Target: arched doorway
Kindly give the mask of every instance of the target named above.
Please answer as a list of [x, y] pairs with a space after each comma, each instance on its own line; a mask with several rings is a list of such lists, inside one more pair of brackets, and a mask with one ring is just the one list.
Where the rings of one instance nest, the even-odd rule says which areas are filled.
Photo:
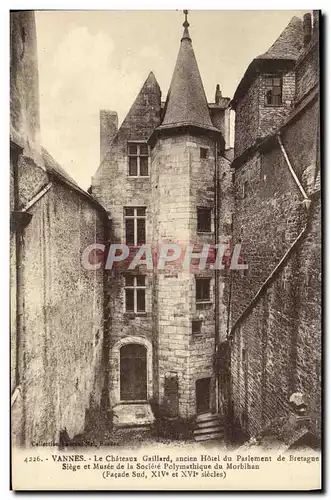
[[121, 401], [147, 401], [147, 350], [145, 346], [140, 344], [125, 344], [120, 349], [120, 397]]

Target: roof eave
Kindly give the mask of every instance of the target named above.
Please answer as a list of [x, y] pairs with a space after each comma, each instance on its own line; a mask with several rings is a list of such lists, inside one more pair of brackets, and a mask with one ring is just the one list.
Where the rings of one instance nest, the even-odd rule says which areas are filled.
[[225, 147], [225, 141], [223, 136], [220, 130], [215, 127], [207, 127], [203, 125], [192, 123], [186, 122], [170, 125], [160, 125], [159, 127], [155, 128], [147, 142], [153, 147], [160, 136], [172, 136], [182, 134], [187, 132], [191, 132], [195, 135], [209, 136], [213, 137], [214, 140], [219, 143], [222, 149], [226, 148]]

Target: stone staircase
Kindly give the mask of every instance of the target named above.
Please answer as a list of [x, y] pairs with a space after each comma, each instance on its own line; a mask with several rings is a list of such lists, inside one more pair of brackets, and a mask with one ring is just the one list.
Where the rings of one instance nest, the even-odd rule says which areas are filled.
[[225, 432], [224, 425], [218, 414], [205, 413], [197, 416], [196, 421], [196, 427], [194, 431], [194, 437], [195, 441], [200, 442], [223, 441]]

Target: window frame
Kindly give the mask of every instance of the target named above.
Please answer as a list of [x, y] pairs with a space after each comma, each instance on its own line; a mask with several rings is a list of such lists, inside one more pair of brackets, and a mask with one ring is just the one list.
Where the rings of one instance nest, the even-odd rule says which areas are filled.
[[[150, 174], [150, 149], [146, 141], [127, 141], [127, 173], [128, 177], [133, 178], [149, 178]], [[137, 175], [130, 175], [130, 158], [137, 158]], [[147, 175], [141, 175], [141, 158], [147, 158]], [[130, 153], [130, 146], [137, 146], [137, 154]], [[140, 150], [141, 146], [147, 146], [147, 154], [141, 154]]]
[[[275, 73], [271, 74], [265, 74], [264, 76], [265, 80], [264, 97], [264, 106], [273, 108], [274, 107], [282, 107], [283, 105], [283, 76], [284, 75]], [[267, 94], [268, 90], [272, 92], [272, 98], [276, 95], [280, 95], [280, 103], [275, 104], [273, 103], [268, 103], [267, 100]], [[281, 80], [279, 85], [275, 85], [273, 82], [270, 86], [270, 84], [267, 84], [267, 79], [277, 79]], [[280, 92], [279, 94], [274, 94], [272, 90], [276, 88], [280, 88]]]
[[[196, 304], [203, 304], [210, 303], [212, 302], [211, 297], [211, 278], [209, 277], [196, 276], [195, 279], [195, 300]], [[198, 282], [201, 281], [208, 282], [208, 298], [202, 299], [198, 299], [197, 294], [198, 296], [197, 292]]]
[[[134, 238], [133, 247], [137, 247], [142, 244], [146, 244], [146, 222], [147, 218], [146, 213], [147, 207], [143, 206], [125, 206], [124, 209], [124, 240], [126, 245], [129, 245], [127, 241], [127, 237], [126, 222], [128, 220], [133, 220], [134, 222], [134, 227], [133, 234]], [[144, 242], [140, 242], [138, 246], [138, 219], [144, 219], [145, 221], [145, 233]], [[137, 210], [140, 210], [138, 209], [144, 209], [146, 214], [142, 215], [138, 215]], [[134, 215], [127, 215], [126, 212], [127, 209], [130, 209], [134, 211]]]
[[[146, 283], [147, 275], [135, 275], [125, 274], [124, 277], [124, 312], [127, 314], [141, 315], [145, 315], [147, 311], [146, 310], [146, 293], [147, 287]], [[145, 307], [144, 311], [138, 311], [138, 290], [144, 290], [144, 297]], [[127, 310], [126, 295], [126, 290], [133, 290], [133, 310]], [[141, 277], [145, 278], [144, 279], [144, 285], [137, 285], [137, 278]], [[126, 281], [129, 277], [133, 279], [133, 285], [127, 285]]]
[[[212, 208], [208, 207], [205, 207], [199, 206], [196, 208], [197, 218], [197, 233], [211, 233], [213, 232], [212, 223]], [[210, 216], [210, 223], [209, 228], [210, 229], [206, 230], [199, 228], [199, 211], [208, 211]]]
[[200, 150], [200, 159], [203, 160], [207, 160], [209, 155], [209, 148], [207, 147], [202, 147], [201, 145]]
[[[193, 319], [191, 322], [192, 337], [193, 336], [197, 336], [202, 335], [202, 325], [203, 321], [198, 319]], [[194, 323], [196, 326], [199, 325], [199, 331], [194, 331]]]

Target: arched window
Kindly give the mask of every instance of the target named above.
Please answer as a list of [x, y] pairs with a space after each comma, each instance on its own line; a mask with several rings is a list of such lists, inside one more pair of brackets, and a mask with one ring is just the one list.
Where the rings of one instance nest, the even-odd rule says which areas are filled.
[[147, 352], [146, 347], [140, 344], [128, 344], [121, 347], [120, 352], [120, 399], [123, 401], [145, 401], [147, 398]]

